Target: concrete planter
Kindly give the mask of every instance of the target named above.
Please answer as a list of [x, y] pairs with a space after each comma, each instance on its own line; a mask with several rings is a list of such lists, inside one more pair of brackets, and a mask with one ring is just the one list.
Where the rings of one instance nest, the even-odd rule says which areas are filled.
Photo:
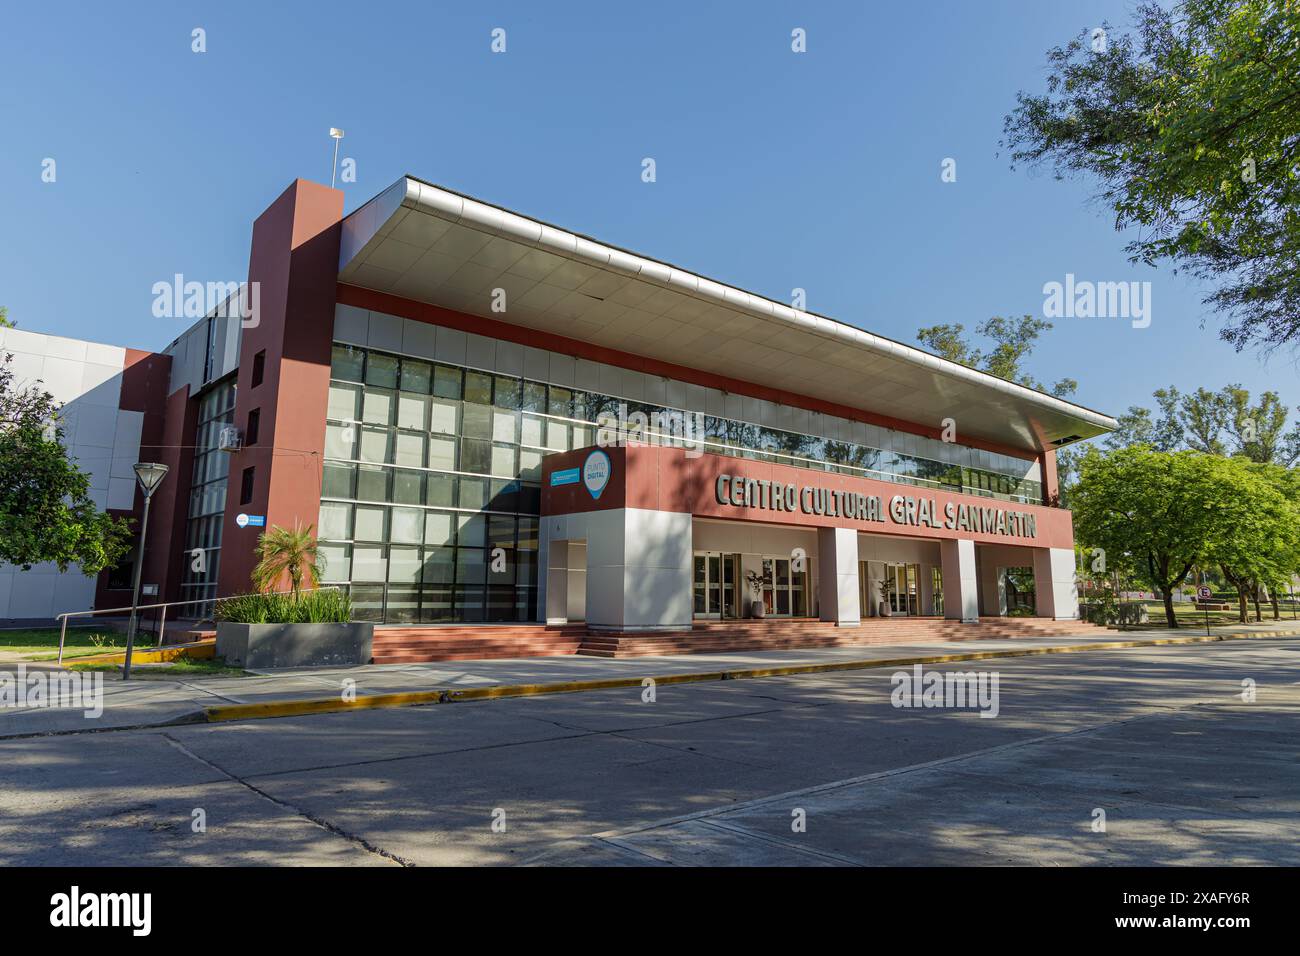
[[369, 663], [372, 655], [373, 623], [332, 623], [252, 624], [221, 622], [217, 624], [216, 653], [231, 664], [253, 669], [319, 666], [349, 666]]

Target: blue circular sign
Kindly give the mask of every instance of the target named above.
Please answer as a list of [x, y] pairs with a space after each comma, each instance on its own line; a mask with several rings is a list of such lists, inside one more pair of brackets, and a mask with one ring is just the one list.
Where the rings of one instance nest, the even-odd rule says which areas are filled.
[[594, 499], [598, 499], [608, 484], [611, 475], [612, 467], [610, 457], [602, 450], [597, 449], [592, 451], [587, 457], [582, 468], [582, 482]]

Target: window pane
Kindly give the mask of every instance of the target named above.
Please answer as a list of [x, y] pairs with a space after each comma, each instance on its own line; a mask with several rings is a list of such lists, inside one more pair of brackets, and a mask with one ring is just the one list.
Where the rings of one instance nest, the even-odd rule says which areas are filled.
[[379, 542], [387, 539], [386, 528], [387, 508], [371, 506], [357, 506], [355, 512], [355, 520], [353, 536], [357, 541], [366, 541]]
[[353, 559], [353, 571], [352, 580], [357, 581], [371, 582], [385, 580], [387, 569], [387, 564], [384, 548], [379, 546], [359, 546], [354, 546]]
[[424, 587], [421, 592], [421, 603], [420, 620], [424, 623], [443, 623], [453, 620], [453, 604], [452, 597], [453, 591], [450, 586], [438, 586], [434, 587]]
[[492, 447], [490, 442], [470, 439], [462, 439], [460, 450], [460, 470], [477, 474], [489, 474], [492, 462]]
[[546, 400], [546, 386], [540, 383], [532, 382], [524, 382], [522, 407], [525, 411], [542, 412], [547, 411]]
[[333, 382], [329, 386], [328, 411], [328, 418], [346, 421], [352, 421], [360, 419], [360, 404], [362, 391], [359, 386]]
[[423, 513], [421, 509], [396, 507], [392, 509], [390, 520], [390, 540], [397, 543], [410, 544], [417, 544], [422, 543], [423, 528]]
[[428, 396], [423, 396], [404, 391], [398, 394], [397, 423], [400, 427], [427, 431], [427, 419], [430, 400]]
[[443, 507], [455, 507], [455, 489], [456, 479], [448, 475], [429, 473], [426, 477], [426, 491], [425, 504]]
[[419, 582], [423, 567], [419, 548], [394, 546], [390, 550], [388, 570], [388, 581], [404, 584], [415, 584]]
[[483, 549], [458, 547], [456, 553], [456, 580], [458, 584], [480, 584], [486, 580], [486, 566]]
[[481, 372], [466, 370], [464, 380], [464, 401], [485, 405], [490, 405], [492, 401], [492, 376]]
[[381, 584], [376, 586], [352, 586], [349, 591], [352, 603], [354, 620], [378, 622], [383, 621], [384, 586]]
[[354, 498], [354, 485], [356, 474], [356, 465], [325, 463], [323, 471], [322, 493], [323, 497]]
[[352, 425], [327, 424], [325, 454], [329, 458], [350, 460], [356, 457], [355, 451], [356, 427]]
[[347, 582], [351, 580], [351, 546], [343, 544], [320, 544], [317, 561], [321, 569], [321, 578], [323, 582]]
[[497, 375], [495, 379], [495, 393], [494, 397], [496, 406], [502, 409], [518, 409], [520, 401], [520, 388], [522, 382], [518, 379]]
[[359, 459], [367, 462], [382, 463], [391, 462], [393, 449], [392, 434], [387, 428], [362, 427]]
[[537, 518], [524, 516], [518, 519], [518, 546], [523, 549], [535, 550], [539, 547], [538, 536], [538, 522]]
[[455, 516], [450, 512], [427, 511], [424, 514], [425, 536], [424, 541], [427, 546], [452, 546], [455, 542]]
[[392, 389], [397, 387], [398, 360], [394, 357], [371, 352], [368, 356], [366, 368], [366, 384]]
[[456, 470], [456, 439], [446, 439], [430, 437], [428, 445], [428, 467], [436, 469]]
[[371, 501], [389, 501], [388, 486], [389, 470], [383, 467], [371, 466], [359, 466], [357, 485], [357, 499]]
[[520, 439], [520, 444], [541, 447], [543, 442], [544, 420], [535, 416], [524, 414], [522, 418], [522, 431]]
[[458, 543], [462, 546], [472, 546], [478, 548], [483, 546], [485, 538], [485, 516], [480, 514], [469, 515], [461, 514], [457, 516], [458, 530]]
[[435, 398], [431, 400], [431, 411], [428, 429], [431, 433], [453, 435], [457, 434], [457, 424], [459, 408], [459, 402]]
[[431, 584], [451, 584], [454, 579], [454, 549], [449, 547], [439, 547], [435, 548], [426, 548], [424, 552], [423, 575], [423, 582]]
[[516, 453], [517, 449], [512, 445], [494, 444], [491, 453], [491, 469], [490, 474], [503, 477], [512, 477], [517, 475]]
[[518, 416], [516, 412], [497, 409], [493, 416], [493, 424], [492, 437], [494, 441], [506, 443], [518, 443]]
[[569, 450], [568, 439], [568, 426], [563, 423], [554, 421], [547, 421], [545, 448], [562, 451]]
[[332, 351], [331, 374], [333, 378], [356, 382], [361, 382], [365, 354], [363, 350], [347, 345], [335, 345]]
[[407, 504], [421, 504], [423, 497], [423, 482], [424, 476], [422, 472], [405, 470], [396, 470], [393, 475], [392, 495], [391, 500], [396, 503]]
[[401, 387], [402, 391], [428, 394], [432, 383], [432, 364], [408, 358], [402, 360], [401, 375]]
[[548, 409], [550, 414], [569, 418], [572, 395], [571, 390], [555, 386], [551, 386], [549, 390]]
[[490, 439], [492, 434], [492, 409], [487, 406], [477, 405], [466, 403], [462, 409], [461, 433], [462, 437], [483, 439]]
[[423, 467], [425, 463], [425, 449], [427, 438], [424, 433], [398, 431], [396, 435], [395, 464], [419, 467]]
[[384, 425], [392, 424], [395, 408], [395, 392], [390, 390], [368, 387], [364, 391], [362, 420], [368, 423]]
[[462, 374], [461, 369], [442, 365], [437, 365], [434, 374], [433, 391], [435, 395], [448, 399], [457, 400], [461, 399], [461, 390]]
[[485, 479], [469, 478], [461, 478], [459, 482], [459, 508], [472, 510], [485, 508], [487, 500], [487, 488]]
[[324, 539], [341, 540], [349, 540], [351, 536], [351, 523], [353, 507], [348, 504], [325, 502], [320, 507], [319, 528], [319, 537]]
[[490, 484], [490, 497], [488, 505], [489, 510], [514, 512], [518, 510], [519, 482], [513, 481], [492, 480]]
[[489, 515], [487, 527], [487, 547], [492, 548], [502, 548], [511, 549], [515, 548], [515, 518], [511, 516], [495, 515]]
[[540, 480], [543, 454], [542, 452], [528, 449], [520, 449], [519, 458], [519, 477], [528, 480]]

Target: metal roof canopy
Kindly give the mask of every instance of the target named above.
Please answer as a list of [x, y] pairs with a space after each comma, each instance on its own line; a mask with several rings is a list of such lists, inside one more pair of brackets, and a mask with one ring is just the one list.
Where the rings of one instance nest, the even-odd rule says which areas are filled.
[[[407, 176], [344, 219], [338, 280], [346, 283], [643, 356], [936, 428], [945, 417], [955, 420], [958, 433], [1034, 453], [1115, 429], [1118, 422], [1103, 414], [811, 312], [797, 310], [777, 302]], [[491, 312], [492, 289], [505, 289], [507, 312]]]

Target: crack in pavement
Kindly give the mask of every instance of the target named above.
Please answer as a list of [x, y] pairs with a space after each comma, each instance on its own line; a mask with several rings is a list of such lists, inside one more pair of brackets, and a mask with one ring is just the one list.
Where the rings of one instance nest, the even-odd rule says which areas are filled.
[[183, 754], [208, 768], [221, 774], [231, 781], [244, 787], [256, 795], [278, 807], [288, 811], [318, 827], [359, 846], [365, 850], [403, 867], [414, 867], [416, 863], [382, 848], [355, 834], [350, 833], [327, 820], [316, 816], [288, 802], [275, 797], [222, 767], [198, 755], [166, 732], [160, 735], [172, 746]]

